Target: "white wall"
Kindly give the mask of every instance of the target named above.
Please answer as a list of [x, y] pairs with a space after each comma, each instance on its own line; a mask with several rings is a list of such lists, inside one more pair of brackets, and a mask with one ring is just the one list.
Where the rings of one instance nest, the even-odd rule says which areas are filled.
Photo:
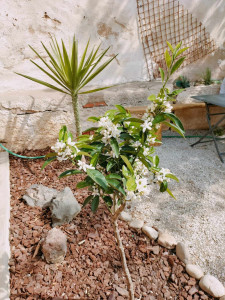
[[138, 38], [136, 0], [69, 0], [9, 0], [1, 2], [0, 19], [0, 85], [1, 91], [20, 89], [36, 89], [37, 85], [14, 74], [15, 71], [32, 75], [39, 76], [40, 72], [28, 60], [37, 58], [28, 46], [29, 44], [44, 54], [43, 48], [41, 46], [41, 41], [48, 44], [50, 34], [55, 35], [58, 39], [62, 38], [68, 40], [75, 34], [79, 41], [79, 49], [83, 50], [89, 37], [91, 37], [91, 44], [95, 44], [102, 43], [101, 50], [111, 46], [108, 56], [119, 53], [117, 58], [96, 80], [94, 84], [101, 85], [103, 81], [106, 84], [146, 80], [145, 65], [145, 61], [141, 45]]

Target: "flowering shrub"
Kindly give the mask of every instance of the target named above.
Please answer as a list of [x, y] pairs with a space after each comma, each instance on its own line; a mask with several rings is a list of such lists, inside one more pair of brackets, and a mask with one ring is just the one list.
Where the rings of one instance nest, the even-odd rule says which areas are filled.
[[154, 188], [158, 186], [161, 192], [167, 192], [173, 197], [172, 193], [168, 187], [170, 179], [178, 181], [177, 177], [168, 169], [159, 167], [159, 157], [154, 152], [153, 144], [160, 141], [157, 140], [157, 131], [162, 123], [170, 127], [184, 137], [184, 130], [180, 121], [175, 115], [171, 113], [172, 107], [170, 103], [181, 90], [176, 90], [172, 93], [166, 88], [166, 84], [171, 74], [180, 66], [184, 59], [184, 56], [176, 61], [176, 57], [186, 49], [180, 49], [181, 43], [176, 46], [174, 50], [168, 42], [172, 55], [171, 57], [167, 51], [165, 55], [167, 67], [167, 77], [165, 78], [164, 70], [160, 69], [163, 85], [158, 95], [153, 95], [149, 96], [150, 104], [142, 118], [134, 118], [122, 105], [116, 105], [114, 109], [107, 111], [104, 116], [98, 117], [90, 117], [88, 120], [96, 123], [96, 127], [92, 127], [87, 130], [93, 132], [92, 136], [85, 134], [78, 137], [74, 142], [72, 136], [65, 126], [60, 130], [58, 142], [51, 148], [54, 152], [47, 155], [48, 159], [43, 166], [44, 167], [53, 160], [57, 160], [61, 161], [70, 159], [75, 168], [63, 172], [59, 177], [63, 177], [82, 173], [86, 175], [85, 179], [77, 184], [77, 188], [89, 187], [90, 195], [84, 200], [83, 207], [90, 203], [92, 211], [95, 212], [99, 206], [100, 200], [104, 201], [108, 209], [111, 213], [116, 237], [119, 247], [123, 265], [127, 277], [130, 296], [130, 299], [134, 299], [133, 293], [132, 282], [127, 266], [123, 248], [118, 231], [117, 219], [120, 213], [124, 208], [127, 201], [139, 200], [145, 196], [149, 196]]

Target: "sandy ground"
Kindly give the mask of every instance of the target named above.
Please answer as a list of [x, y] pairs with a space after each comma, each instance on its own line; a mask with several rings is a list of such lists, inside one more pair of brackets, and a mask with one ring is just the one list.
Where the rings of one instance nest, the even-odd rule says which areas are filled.
[[[163, 145], [155, 149], [160, 158], [160, 166], [168, 168], [179, 178], [180, 182], [170, 182], [170, 188], [176, 197], [176, 201], [166, 193], [161, 193], [154, 189], [151, 197], [140, 202], [132, 204], [131, 209], [132, 213], [135, 217], [142, 218], [151, 225], [155, 225], [160, 230], [166, 230], [178, 239], [176, 241], [183, 241], [188, 245], [193, 261], [197, 263], [203, 268], [205, 272], [214, 275], [225, 285], [225, 182], [225, 164], [221, 163], [218, 157], [213, 143], [199, 144], [193, 148], [189, 145], [195, 142], [197, 138], [187, 138], [186, 140], [179, 138], [163, 138]], [[225, 151], [225, 144], [220, 143], [221, 152]], [[196, 132], [188, 132], [185, 134], [196, 134]], [[164, 135], [168, 135], [167, 131]]]

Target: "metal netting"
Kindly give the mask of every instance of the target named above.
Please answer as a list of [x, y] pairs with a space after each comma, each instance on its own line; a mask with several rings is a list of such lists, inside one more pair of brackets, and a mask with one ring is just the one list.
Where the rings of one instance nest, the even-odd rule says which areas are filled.
[[195, 18], [180, 4], [178, 0], [137, 0], [139, 30], [142, 42], [147, 65], [149, 75], [151, 79], [160, 77], [158, 69], [160, 67], [165, 68], [164, 55], [165, 50], [168, 48], [166, 41], [169, 41], [173, 46], [182, 41], [184, 47], [190, 47], [185, 53], [186, 58], [182, 66], [185, 66], [192, 63], [208, 54], [214, 52], [216, 48], [215, 43], [210, 37], [204, 26]]

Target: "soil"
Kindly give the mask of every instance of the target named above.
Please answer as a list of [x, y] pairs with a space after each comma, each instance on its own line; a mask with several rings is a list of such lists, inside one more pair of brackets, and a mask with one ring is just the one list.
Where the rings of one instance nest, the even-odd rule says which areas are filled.
[[[69, 163], [54, 162], [42, 171], [40, 170], [44, 160], [25, 160], [10, 156], [11, 185], [11, 219], [10, 236], [11, 248], [10, 271], [11, 299], [103, 299], [118, 300], [127, 299], [126, 282], [113, 232], [110, 215], [102, 202], [96, 214], [92, 213], [89, 206], [85, 207], [77, 217], [69, 224], [59, 227], [68, 236], [68, 251], [64, 262], [58, 265], [48, 264], [44, 261], [40, 251], [33, 257], [39, 242], [51, 228], [50, 212], [46, 209], [33, 208], [28, 206], [21, 198], [29, 186], [36, 183], [61, 190], [68, 185], [72, 190], [77, 200], [82, 203], [88, 193], [88, 189], [76, 190], [76, 184], [81, 178], [77, 175], [58, 180], [58, 175], [70, 167]], [[146, 238], [142, 232], [130, 229], [125, 222], [119, 221], [120, 230], [124, 245], [129, 268], [135, 287], [135, 298], [144, 300], [165, 299], [214, 299], [200, 290], [197, 281], [185, 273], [184, 265], [176, 256], [173, 251], [164, 248]], [[36, 156], [49, 152], [45, 151], [31, 151], [23, 153], [23, 155]]]

